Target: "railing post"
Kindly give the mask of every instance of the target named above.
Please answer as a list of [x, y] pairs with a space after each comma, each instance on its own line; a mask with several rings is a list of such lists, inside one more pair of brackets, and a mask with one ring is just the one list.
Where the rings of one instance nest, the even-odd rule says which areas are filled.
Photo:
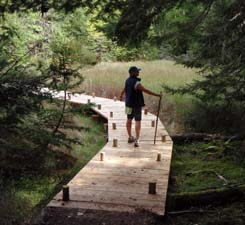
[[156, 182], [149, 182], [149, 189], [148, 193], [151, 194], [156, 194]]
[[63, 189], [63, 199], [61, 200], [65, 201], [69, 201], [70, 200], [69, 197], [69, 186], [68, 185], [64, 185], [62, 191]]
[[112, 123], [112, 126], [113, 130], [116, 130], [116, 123]]
[[158, 152], [157, 157], [157, 161], [161, 161], [161, 153]]
[[151, 126], [154, 127], [155, 127], [155, 120], [152, 120], [151, 122]]
[[117, 139], [113, 139], [113, 147], [118, 147], [118, 140]]
[[105, 154], [106, 153], [102, 152], [100, 154], [100, 161], [104, 161], [104, 158]]

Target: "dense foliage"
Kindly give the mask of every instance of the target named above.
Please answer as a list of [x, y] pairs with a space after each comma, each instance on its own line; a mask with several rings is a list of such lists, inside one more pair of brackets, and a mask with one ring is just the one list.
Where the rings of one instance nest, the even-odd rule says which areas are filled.
[[[233, 102], [243, 102], [245, 98], [244, 93], [244, 31], [245, 3], [241, 0], [207, 0], [199, 1], [193, 0], [177, 1], [151, 1], [140, 0], [136, 1], [106, 1], [100, 4], [100, 12], [97, 18], [102, 18], [107, 25], [107, 31], [110, 35], [114, 35], [120, 43], [136, 44], [137, 46], [143, 40], [149, 39], [156, 42], [164, 50], [169, 49], [171, 53], [181, 57], [181, 62], [188, 66], [201, 68], [203, 72], [203, 79], [186, 88], [178, 90], [181, 93], [191, 93], [205, 102], [223, 103], [230, 104]], [[97, 0], [93, 3], [98, 5]]]
[[[204, 79], [201, 81], [196, 82], [188, 87], [179, 90], [180, 93], [190, 92], [197, 97], [206, 102], [210, 102], [221, 103], [225, 101], [226, 104], [230, 105], [235, 102], [244, 102], [245, 96], [244, 84], [245, 80], [244, 67], [244, 53], [245, 41], [243, 20], [244, 22], [244, 2], [238, 1], [216, 1], [209, 10], [207, 18], [202, 23], [196, 32], [195, 43], [184, 52], [188, 56], [182, 59], [182, 62], [189, 66], [202, 67]], [[190, 39], [190, 34], [186, 37]]]
[[[201, 71], [202, 79], [182, 88], [175, 89], [164, 86], [164, 89], [172, 93], [191, 94], [195, 96], [201, 109], [205, 109], [206, 117], [201, 118], [205, 120], [209, 117], [216, 115], [217, 123], [221, 124], [227, 124], [227, 127], [231, 127], [235, 128], [237, 123], [234, 124], [234, 116], [243, 118], [244, 114], [245, 92], [244, 86], [245, 82], [244, 54], [245, 42], [244, 28], [245, 12], [245, 3], [241, 0], [208, 0], [198, 1], [194, 0], [174, 1], [148, 1], [140, 0], [138, 1], [124, 1], [124, 4], [111, 4], [111, 8], [107, 9], [108, 4], [102, 4], [102, 9], [108, 16], [113, 10], [116, 20], [113, 24], [113, 29], [110, 29], [110, 33], [116, 37], [119, 43], [140, 45], [145, 40], [149, 40], [159, 46], [158, 55], [169, 53], [180, 62], [190, 67], [198, 67]], [[237, 130], [241, 130], [242, 120]], [[106, 20], [110, 25], [110, 20]], [[194, 123], [198, 123], [199, 119]]]
[[[88, 39], [85, 26], [79, 26], [85, 23], [85, 19], [81, 10], [77, 10], [66, 18], [64, 14], [53, 13], [51, 18], [41, 18], [37, 13], [13, 14], [5, 14], [5, 16], [1, 21], [0, 33], [1, 37], [0, 46], [1, 50], [0, 63], [0, 99], [1, 103], [0, 108], [0, 161], [1, 173], [16, 174], [22, 171], [33, 170], [45, 165], [45, 161], [49, 153], [48, 148], [49, 144], [58, 145], [64, 145], [68, 146], [71, 140], [67, 140], [64, 134], [59, 131], [66, 109], [66, 94], [63, 102], [53, 100], [51, 94], [43, 88], [48, 87], [54, 90], [63, 91], [65, 95], [67, 90], [81, 83], [83, 78], [79, 71], [82, 66], [96, 63], [95, 54], [89, 50], [88, 43]], [[49, 107], [56, 102], [56, 106]]]

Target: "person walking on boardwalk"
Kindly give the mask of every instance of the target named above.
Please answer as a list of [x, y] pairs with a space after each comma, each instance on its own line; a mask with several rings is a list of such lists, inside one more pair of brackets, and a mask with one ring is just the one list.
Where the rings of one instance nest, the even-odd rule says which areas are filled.
[[[139, 140], [141, 128], [142, 108], [145, 104], [144, 103], [144, 99], [143, 92], [147, 94], [159, 97], [161, 97], [161, 94], [158, 94], [151, 91], [143, 87], [144, 86], [140, 83], [141, 79], [137, 77], [139, 76], [140, 69], [135, 66], [133, 66], [129, 68], [129, 77], [125, 82], [125, 86], [122, 91], [120, 96], [120, 100], [122, 100], [124, 93], [125, 95], [125, 102], [127, 118], [126, 126], [128, 135], [128, 143], [134, 143], [134, 147], [139, 147]], [[133, 137], [131, 131], [133, 117], [135, 120], [135, 128], [136, 138]]]

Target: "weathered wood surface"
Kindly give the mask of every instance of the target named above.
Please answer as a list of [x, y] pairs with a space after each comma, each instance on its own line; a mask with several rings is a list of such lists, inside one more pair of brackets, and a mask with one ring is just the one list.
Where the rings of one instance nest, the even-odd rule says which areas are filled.
[[[70, 193], [70, 200], [66, 202], [62, 201], [62, 191], [58, 193], [48, 205], [48, 207], [63, 207], [114, 211], [129, 212], [134, 212], [138, 210], [147, 210], [160, 215], [164, 215], [165, 211], [165, 205], [168, 183], [173, 143], [164, 126], [160, 121], [158, 124], [157, 140], [155, 146], [153, 143], [155, 127], [152, 127], [152, 121], [156, 121], [156, 116], [148, 112], [146, 116], [142, 111], [142, 128], [139, 148], [134, 148], [133, 144], [127, 144], [127, 134], [125, 125], [126, 119], [124, 103], [118, 100], [108, 99], [81, 94], [71, 95], [69, 101], [75, 104], [88, 104], [88, 98], [93, 105], [92, 109], [97, 113], [108, 120], [108, 142], [75, 177], [68, 183]], [[148, 194], [149, 183], [156, 182], [156, 194]], [[113, 147], [113, 139], [117, 139], [118, 147]], [[58, 93], [55, 97], [63, 99], [63, 93]], [[161, 161], [157, 161], [158, 154], [161, 154]], [[166, 141], [162, 141], [162, 135], [166, 135]], [[116, 129], [113, 129], [113, 123], [116, 123]], [[103, 153], [103, 161], [101, 161], [101, 153]], [[134, 121], [133, 123], [132, 131], [134, 131]], [[101, 109], [98, 109], [98, 105], [101, 105]], [[111, 118], [111, 112], [113, 112], [113, 116]]]

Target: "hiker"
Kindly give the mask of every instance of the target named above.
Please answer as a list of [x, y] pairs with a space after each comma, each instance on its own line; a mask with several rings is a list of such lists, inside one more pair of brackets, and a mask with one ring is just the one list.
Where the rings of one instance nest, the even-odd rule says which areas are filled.
[[[141, 127], [142, 109], [142, 108], [145, 104], [144, 103], [144, 99], [143, 92], [154, 96], [161, 97], [161, 94], [158, 94], [151, 91], [143, 87], [143, 86], [140, 82], [141, 78], [138, 78], [140, 69], [135, 66], [133, 66], [129, 68], [129, 77], [125, 82], [125, 86], [121, 93], [120, 98], [121, 101], [125, 92], [125, 100], [127, 119], [126, 126], [128, 134], [128, 143], [134, 143], [134, 147], [139, 147], [139, 139]], [[135, 126], [136, 138], [133, 137], [131, 133], [132, 121], [133, 117], [135, 120]]]

